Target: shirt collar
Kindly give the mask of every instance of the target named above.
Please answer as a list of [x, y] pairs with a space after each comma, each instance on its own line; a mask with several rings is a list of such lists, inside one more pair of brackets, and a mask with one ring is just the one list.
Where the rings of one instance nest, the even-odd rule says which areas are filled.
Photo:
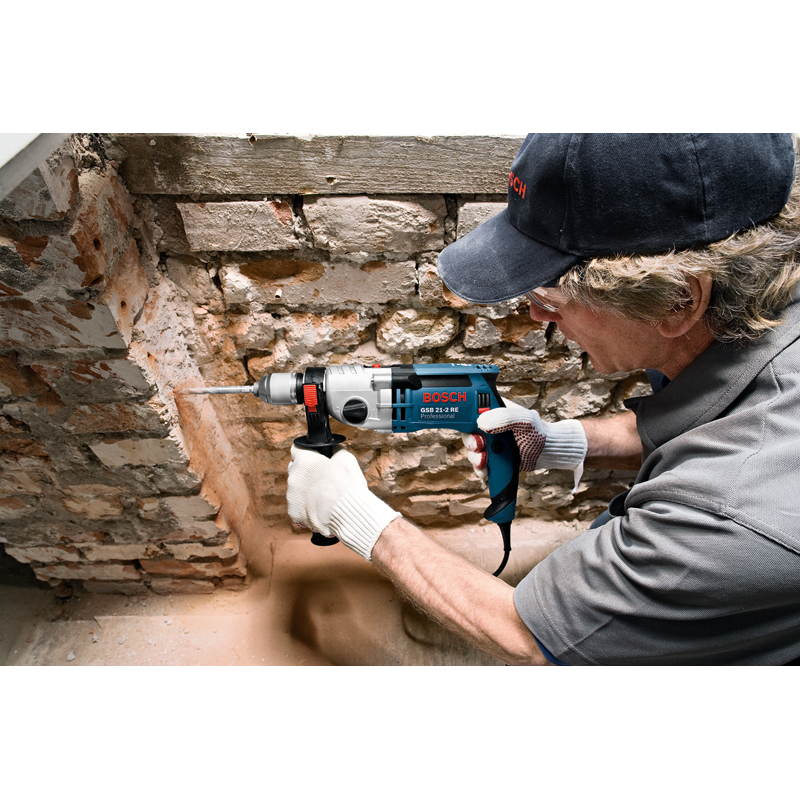
[[678, 435], [719, 417], [741, 394], [752, 381], [776, 355], [800, 337], [800, 297], [796, 296], [785, 312], [785, 320], [780, 326], [767, 332], [753, 342], [738, 344], [714, 342], [660, 391], [650, 396], [632, 398], [624, 404], [636, 411], [639, 434], [646, 449], [651, 451]]

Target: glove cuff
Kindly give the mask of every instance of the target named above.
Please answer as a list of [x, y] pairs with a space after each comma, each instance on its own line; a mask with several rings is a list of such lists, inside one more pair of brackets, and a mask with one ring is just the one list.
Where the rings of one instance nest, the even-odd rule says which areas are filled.
[[559, 422], [547, 424], [543, 431], [546, 437], [546, 443], [537, 463], [537, 468], [551, 469], [556, 468], [573, 470], [582, 465], [588, 449], [588, 445], [583, 425], [577, 420], [564, 420]]
[[388, 524], [401, 515], [369, 491], [358, 488], [346, 494], [335, 507], [331, 514], [329, 529], [340, 541], [367, 561], [371, 561], [371, 552], [375, 543]]

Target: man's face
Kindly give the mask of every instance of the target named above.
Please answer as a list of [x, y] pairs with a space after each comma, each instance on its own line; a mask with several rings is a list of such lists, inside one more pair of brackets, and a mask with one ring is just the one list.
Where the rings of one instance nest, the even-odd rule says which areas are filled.
[[577, 343], [588, 355], [594, 368], [602, 374], [633, 371], [646, 368], [658, 369], [668, 375], [673, 349], [670, 345], [670, 340], [661, 335], [657, 327], [649, 323], [626, 319], [620, 315], [607, 310], [593, 308], [570, 300], [555, 311], [548, 311], [531, 302], [530, 315], [532, 319], [543, 322], [555, 322], [566, 338]]

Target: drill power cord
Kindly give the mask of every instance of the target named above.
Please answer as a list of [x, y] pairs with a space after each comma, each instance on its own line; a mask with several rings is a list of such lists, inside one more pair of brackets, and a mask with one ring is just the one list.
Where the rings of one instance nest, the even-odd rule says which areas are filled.
[[504, 556], [502, 562], [498, 568], [493, 574], [493, 576], [498, 577], [507, 564], [511, 550], [511, 522], [506, 522], [504, 523], [498, 523], [503, 540], [504, 550]]

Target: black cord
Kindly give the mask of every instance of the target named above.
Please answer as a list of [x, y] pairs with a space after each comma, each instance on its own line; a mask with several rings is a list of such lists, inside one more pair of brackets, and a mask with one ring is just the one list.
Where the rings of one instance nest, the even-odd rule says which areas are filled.
[[498, 568], [493, 574], [496, 578], [503, 571], [508, 561], [511, 550], [511, 522], [507, 522], [505, 523], [498, 523], [503, 540], [504, 550], [504, 556], [502, 562]]

